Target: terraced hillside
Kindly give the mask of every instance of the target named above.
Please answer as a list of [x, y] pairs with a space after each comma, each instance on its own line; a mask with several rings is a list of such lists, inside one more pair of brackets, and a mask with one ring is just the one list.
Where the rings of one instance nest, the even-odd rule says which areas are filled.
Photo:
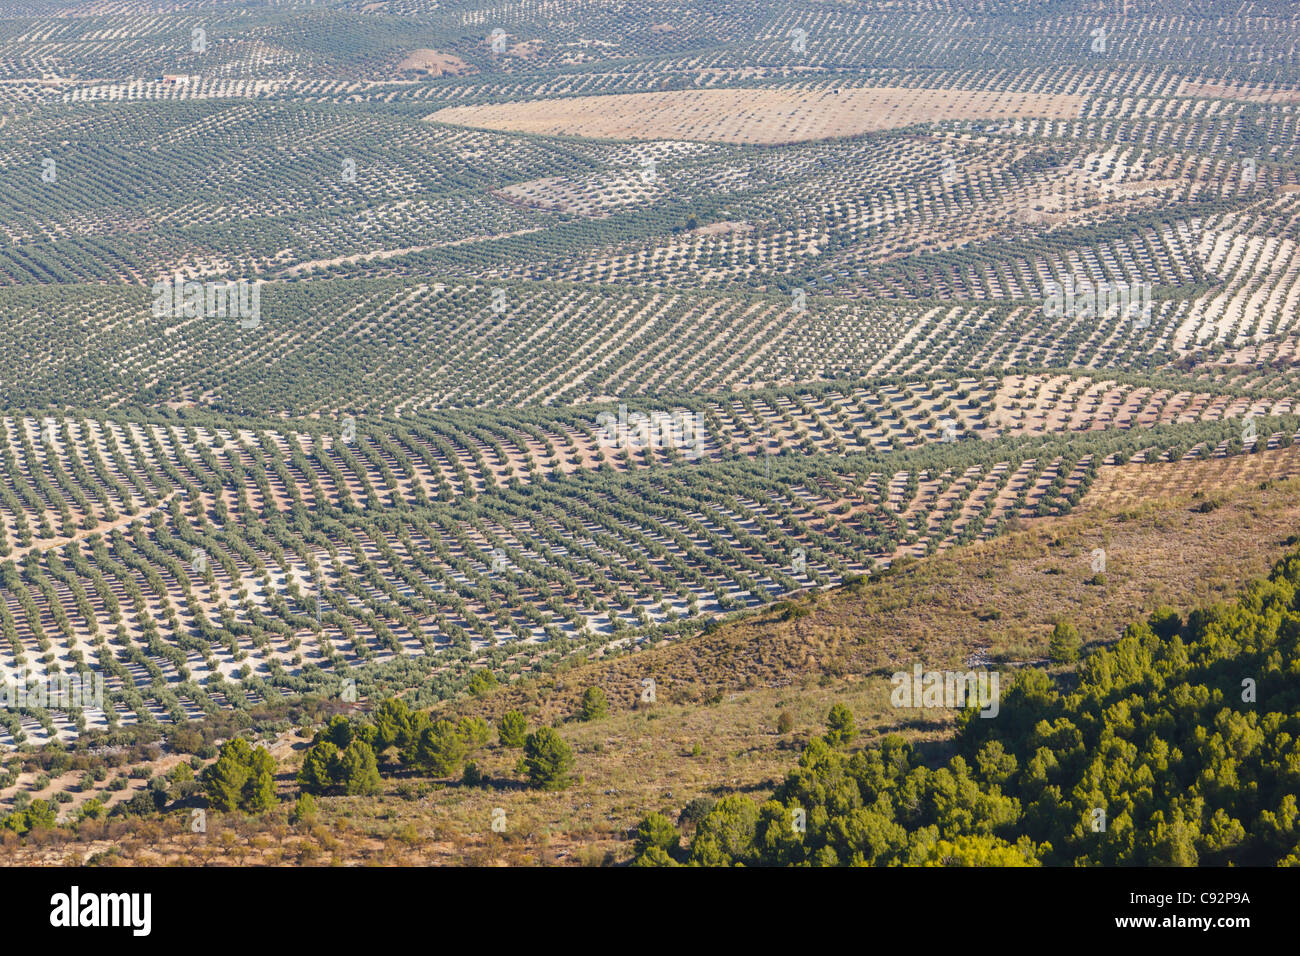
[[300, 696], [406, 693], [427, 705], [458, 692], [476, 669], [514, 678], [597, 653], [679, 639], [727, 615], [912, 559], [932, 558], [1071, 511], [1098, 482], [1116, 493], [1135, 466], [1195, 464], [1207, 484], [1290, 475], [1300, 416], [1299, 13], [1291, 3], [992, 2], [560, 0], [543, 4], [408, 0], [182, 4], [0, 0], [0, 652], [0, 677], [14, 685], [77, 671], [104, 675], [104, 707], [0, 710], [0, 746], [28, 746], [131, 725], [173, 724]]

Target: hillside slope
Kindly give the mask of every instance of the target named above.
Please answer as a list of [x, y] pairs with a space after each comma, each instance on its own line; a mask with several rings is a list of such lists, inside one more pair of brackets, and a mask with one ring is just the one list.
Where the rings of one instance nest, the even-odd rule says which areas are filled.
[[[324, 796], [315, 826], [287, 826], [297, 771], [311, 733], [283, 732], [269, 746], [278, 761], [279, 808], [255, 818], [209, 812], [207, 835], [189, 833], [190, 809], [203, 806], [202, 798], [176, 801], [150, 826], [147, 840], [127, 820], [87, 821], [53, 839], [36, 835], [11, 848], [10, 859], [86, 859], [115, 846], [113, 860], [136, 863], [187, 860], [286, 862], [612, 862], [632, 859], [631, 831], [651, 810], [678, 813], [691, 798], [746, 793], [760, 802], [779, 787], [799, 751], [822, 732], [826, 712], [838, 701], [852, 709], [864, 744], [890, 732], [902, 734], [923, 761], [942, 761], [952, 754], [953, 715], [945, 711], [911, 711], [903, 721], [889, 703], [888, 675], [917, 661], [938, 669], [986, 661], [1002, 670], [1043, 664], [1051, 628], [1057, 620], [1073, 621], [1090, 647], [1115, 641], [1126, 625], [1168, 604], [1179, 613], [1233, 597], [1247, 580], [1266, 574], [1300, 526], [1296, 448], [1239, 458], [1240, 470], [1223, 474], [1217, 461], [1125, 466], [1104, 475], [1073, 516], [1039, 519], [1000, 538], [900, 567], [895, 573], [740, 616], [700, 635], [652, 648], [624, 651], [436, 706], [433, 717], [500, 719], [510, 709], [524, 712], [530, 726], [555, 724], [574, 750], [578, 781], [562, 792], [527, 790], [515, 766], [518, 753], [492, 743], [471, 755], [484, 780], [478, 787], [404, 771], [386, 772], [381, 793], [372, 797]], [[584, 690], [599, 686], [609, 700], [609, 716], [588, 723], [575, 719]], [[33, 787], [31, 772], [2, 792], [6, 804]], [[1097, 548], [1108, 553], [1104, 581], [1091, 570]], [[1148, 500], [1135, 508], [1124, 496], [1135, 485]], [[654, 704], [642, 703], [646, 679], [655, 681]], [[504, 810], [505, 830], [493, 832], [493, 810]], [[151, 766], [169, 771], [177, 760], [173, 753]], [[1214, 498], [1197, 490], [1203, 481], [1214, 481]], [[781, 714], [789, 713], [790, 730], [777, 731]], [[118, 800], [144, 787], [140, 778]]]

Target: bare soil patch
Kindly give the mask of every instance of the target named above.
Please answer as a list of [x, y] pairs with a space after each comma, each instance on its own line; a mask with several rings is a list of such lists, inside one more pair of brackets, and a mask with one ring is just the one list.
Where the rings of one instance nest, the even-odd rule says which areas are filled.
[[397, 69], [402, 72], [417, 71], [435, 77], [444, 75], [457, 76], [471, 74], [476, 72], [474, 68], [456, 56], [429, 49], [418, 49], [410, 53], [397, 64]]

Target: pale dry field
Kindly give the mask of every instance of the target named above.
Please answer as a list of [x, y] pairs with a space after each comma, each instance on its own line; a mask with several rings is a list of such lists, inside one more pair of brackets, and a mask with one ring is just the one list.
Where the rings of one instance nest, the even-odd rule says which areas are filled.
[[1177, 92], [1179, 96], [1234, 99], [1260, 103], [1293, 103], [1300, 102], [1300, 91], [1290, 90], [1267, 90], [1252, 86], [1209, 83], [1199, 83], [1183, 79]]
[[831, 138], [943, 120], [999, 120], [1035, 117], [1066, 119], [1080, 115], [1083, 96], [955, 90], [937, 90], [874, 87], [824, 91], [790, 90], [694, 90], [596, 96], [445, 108], [427, 118], [440, 122], [506, 131], [612, 139], [677, 139], [767, 145]]

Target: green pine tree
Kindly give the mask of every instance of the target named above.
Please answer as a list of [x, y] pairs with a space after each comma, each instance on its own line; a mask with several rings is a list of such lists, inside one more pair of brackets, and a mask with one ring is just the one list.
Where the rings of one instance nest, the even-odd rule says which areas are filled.
[[378, 770], [376, 758], [373, 750], [366, 742], [355, 738], [342, 753], [339, 759], [339, 781], [346, 795], [364, 795], [376, 793], [380, 790], [382, 783]]
[[1073, 663], [1078, 659], [1082, 644], [1077, 629], [1071, 624], [1067, 622], [1060, 622], [1055, 625], [1049, 643], [1049, 659], [1056, 664], [1064, 664]]
[[498, 733], [501, 746], [509, 748], [519, 748], [523, 746], [527, 735], [527, 721], [523, 714], [517, 711], [510, 711], [505, 714], [498, 723]]
[[204, 788], [211, 807], [222, 812], [234, 812], [244, 800], [244, 789], [250, 774], [251, 749], [245, 739], [236, 736], [223, 747], [217, 759], [204, 773]]
[[569, 785], [569, 775], [573, 766], [573, 756], [570, 747], [552, 727], [542, 727], [526, 737], [522, 763], [532, 786], [545, 790], [561, 790]]
[[608, 703], [604, 691], [599, 687], [590, 687], [584, 692], [579, 713], [580, 719], [585, 722], [604, 718], [608, 713]]
[[339, 753], [338, 749], [331, 741], [322, 740], [312, 745], [305, 756], [298, 778], [298, 782], [303, 792], [318, 794], [328, 793], [335, 785]]
[[244, 810], [251, 813], [263, 813], [274, 807], [277, 802], [274, 779], [275, 763], [274, 759], [264, 747], [257, 747], [250, 752], [248, 766], [248, 776], [243, 787], [241, 805]]

